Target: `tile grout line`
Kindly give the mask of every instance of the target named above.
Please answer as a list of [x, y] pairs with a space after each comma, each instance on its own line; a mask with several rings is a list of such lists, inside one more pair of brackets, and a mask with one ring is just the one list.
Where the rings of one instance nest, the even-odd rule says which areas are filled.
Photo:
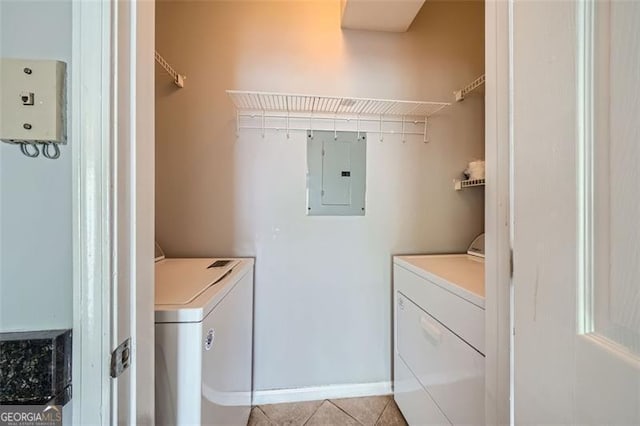
[[350, 418], [354, 420], [357, 423], [364, 426], [359, 420], [354, 417], [349, 413], [345, 410], [331, 401], [332, 400], [327, 400], [328, 402], [336, 408], [341, 411], [345, 414]]
[[302, 426], [306, 426], [307, 424], [310, 420], [317, 412], [324, 403], [325, 401], [329, 402], [328, 401], [327, 399], [324, 399], [313, 412], [305, 421], [302, 425]]
[[374, 423], [374, 426], [378, 424], [384, 413], [388, 407], [392, 402], [394, 402], [393, 396], [392, 395], [388, 402], [386, 403], [380, 414]]
[[269, 417], [259, 406], [255, 406], [254, 408], [259, 410], [272, 424], [277, 424], [274, 420]]

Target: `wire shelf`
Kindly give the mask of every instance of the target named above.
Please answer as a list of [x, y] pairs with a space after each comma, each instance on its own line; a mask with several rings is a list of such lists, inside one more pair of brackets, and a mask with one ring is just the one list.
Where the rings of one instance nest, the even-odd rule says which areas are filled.
[[454, 187], [456, 191], [463, 190], [461, 189], [472, 187], [485, 186], [485, 179], [483, 178], [481, 179], [457, 180], [455, 182], [455, 183]]
[[156, 50], [154, 56], [156, 61], [172, 78], [174, 82], [178, 87], [183, 88], [184, 86], [184, 80], [186, 80], [186, 76], [180, 74], [176, 71], [174, 69]]
[[464, 100], [467, 95], [481, 86], [485, 84], [486, 78], [484, 73], [483, 75], [479, 77], [468, 85], [462, 89], [454, 92], [456, 100], [457, 102]]
[[[358, 130], [366, 131], [359, 127], [360, 123], [376, 121], [379, 125], [377, 129], [382, 138], [382, 134], [401, 133], [403, 137], [407, 134], [422, 134], [427, 143], [427, 119], [451, 104], [446, 102], [415, 101], [323, 96], [313, 95], [227, 90], [228, 95], [237, 109], [237, 130], [244, 128], [256, 128], [242, 125], [243, 118], [261, 116], [262, 122], [263, 136], [265, 129], [286, 129], [288, 134], [289, 130], [300, 130], [289, 127], [290, 120], [308, 120], [309, 126], [313, 130], [312, 121], [316, 120], [324, 121], [333, 120], [333, 126], [335, 131], [337, 121], [351, 121], [355, 123]], [[286, 119], [286, 124], [277, 128], [265, 126], [265, 119]], [[401, 129], [393, 130], [383, 130], [384, 123], [401, 123]], [[424, 129], [420, 132], [412, 131], [405, 128], [409, 125], [422, 124]]]

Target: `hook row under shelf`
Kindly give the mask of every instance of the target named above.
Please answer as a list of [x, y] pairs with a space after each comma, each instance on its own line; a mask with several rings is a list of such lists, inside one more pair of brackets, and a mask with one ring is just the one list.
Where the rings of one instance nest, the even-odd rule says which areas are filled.
[[291, 131], [309, 131], [312, 135], [314, 130], [329, 130], [334, 132], [336, 137], [339, 131], [356, 131], [359, 138], [362, 132], [379, 133], [380, 141], [384, 141], [384, 135], [400, 135], [402, 142], [406, 142], [406, 136], [412, 135], [421, 136], [424, 143], [428, 142], [428, 117], [419, 118], [415, 117], [357, 117], [325, 116], [311, 114], [305, 115], [285, 113], [281, 114], [268, 113], [264, 111], [242, 112], [238, 110], [236, 114], [236, 135], [239, 136], [242, 129], [260, 130], [263, 138], [266, 134], [266, 130], [284, 131], [288, 139]]

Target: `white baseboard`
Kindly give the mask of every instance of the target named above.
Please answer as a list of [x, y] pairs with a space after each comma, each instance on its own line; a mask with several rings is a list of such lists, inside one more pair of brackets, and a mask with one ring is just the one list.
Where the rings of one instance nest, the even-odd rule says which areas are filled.
[[259, 390], [254, 392], [253, 404], [256, 405], [296, 402], [329, 399], [372, 396], [384, 395], [388, 395], [392, 393], [392, 389], [391, 382], [376, 382], [372, 383], [346, 384], [313, 387], [266, 390]]

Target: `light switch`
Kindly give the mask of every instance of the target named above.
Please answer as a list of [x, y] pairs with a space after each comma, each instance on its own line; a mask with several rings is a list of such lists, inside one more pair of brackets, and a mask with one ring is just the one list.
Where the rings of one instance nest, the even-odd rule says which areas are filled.
[[51, 142], [61, 143], [66, 141], [65, 109], [66, 105], [66, 91], [65, 87], [66, 73], [66, 64], [60, 61], [48, 60], [33, 60], [11, 59], [1, 58], [0, 64], [0, 140], [8, 142]]
[[362, 132], [347, 132], [321, 131], [308, 132], [307, 139], [307, 161], [308, 165], [307, 188], [307, 215], [333, 215], [337, 216], [354, 215], [365, 215], [366, 150], [366, 134]]

